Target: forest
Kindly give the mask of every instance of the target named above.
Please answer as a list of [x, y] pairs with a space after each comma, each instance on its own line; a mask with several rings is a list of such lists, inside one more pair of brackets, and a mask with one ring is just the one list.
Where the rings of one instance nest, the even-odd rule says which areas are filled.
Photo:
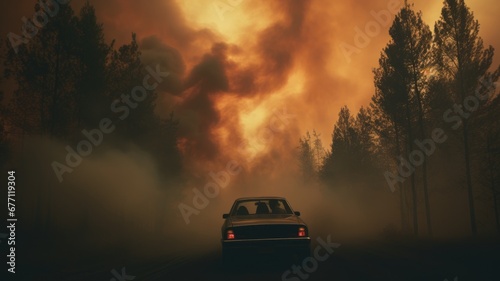
[[[300, 138], [299, 159], [302, 173], [305, 178], [318, 180], [333, 188], [346, 186], [364, 193], [371, 189], [386, 188], [399, 194], [402, 232], [417, 235], [432, 236], [432, 194], [445, 191], [452, 196], [462, 196], [462, 191], [466, 190], [467, 205], [462, 207], [468, 209], [471, 235], [476, 236], [480, 233], [500, 234], [499, 180], [500, 164], [500, 132], [499, 121], [500, 99], [496, 87], [500, 72], [500, 68], [492, 65], [494, 53], [493, 47], [484, 45], [479, 33], [480, 25], [464, 1], [445, 1], [440, 17], [433, 29], [422, 20], [421, 13], [414, 10], [410, 4], [406, 4], [396, 16], [389, 30], [391, 40], [381, 52], [378, 66], [373, 71], [375, 92], [369, 106], [363, 107], [356, 114], [347, 107], [341, 108], [332, 133], [332, 144], [324, 149], [316, 130]], [[482, 207], [487, 210], [477, 215], [477, 207]], [[483, 227], [494, 221], [496, 228]], [[484, 216], [494, 219], [485, 223]]]
[[[399, 206], [400, 223], [390, 230], [401, 234], [433, 237], [433, 228], [441, 222], [433, 220], [433, 211], [439, 206], [441, 197], [465, 198], [459, 208], [467, 209], [470, 236], [500, 235], [500, 98], [496, 87], [500, 72], [500, 67], [493, 65], [494, 48], [484, 44], [480, 36], [480, 24], [464, 0], [445, 0], [439, 20], [432, 26], [422, 20], [422, 14], [406, 3], [396, 16], [389, 29], [390, 40], [380, 52], [379, 65], [373, 69], [374, 92], [369, 94], [372, 102], [356, 111], [345, 106], [340, 109], [337, 120], [324, 120], [332, 126], [331, 143], [323, 144], [316, 128], [310, 127], [310, 132], [299, 134], [288, 149], [297, 156], [292, 166], [297, 167], [304, 182], [324, 185], [331, 190], [348, 189], [359, 198], [360, 205], [369, 201], [371, 192], [391, 192]], [[217, 55], [225, 49], [224, 44], [214, 44], [212, 56], [208, 56], [183, 79], [184, 66], [144, 64], [136, 34], [132, 33], [128, 44], [106, 43], [103, 25], [98, 21], [94, 7], [87, 2], [80, 11], [74, 11], [71, 5], [60, 5], [58, 14], [24, 44], [16, 44], [10, 36], [1, 41], [2, 85], [0, 115], [0, 163], [3, 170], [15, 167], [24, 175], [22, 193], [29, 194], [22, 207], [28, 219], [26, 225], [43, 233], [53, 233], [59, 224], [53, 218], [56, 207], [56, 194], [66, 192], [52, 188], [60, 183], [73, 185], [65, 180], [80, 162], [98, 155], [105, 155], [110, 150], [128, 151], [138, 148], [153, 158], [165, 192], [173, 190], [181, 198], [181, 186], [195, 181], [190, 173], [189, 150], [185, 150], [186, 137], [181, 129], [184, 124], [181, 116], [174, 112], [161, 116], [158, 112], [159, 89], [145, 86], [155, 84], [154, 78], [164, 80], [160, 89], [178, 94], [193, 88], [208, 92], [229, 90], [228, 80], [216, 74], [224, 64]], [[81, 220], [75, 223], [79, 227], [100, 211], [82, 203]], [[152, 228], [161, 229], [168, 218], [160, 214]], [[142, 84], [146, 90], [132, 97], [124, 95]], [[62, 148], [34, 145], [47, 141], [63, 143]], [[214, 112], [201, 110], [201, 114], [209, 115]], [[76, 193], [78, 198], [91, 195]], [[208, 131], [213, 121], [206, 121]], [[37, 3], [35, 11], [42, 9]], [[209, 102], [202, 98], [198, 103]], [[207, 143], [193, 142], [202, 146]]]

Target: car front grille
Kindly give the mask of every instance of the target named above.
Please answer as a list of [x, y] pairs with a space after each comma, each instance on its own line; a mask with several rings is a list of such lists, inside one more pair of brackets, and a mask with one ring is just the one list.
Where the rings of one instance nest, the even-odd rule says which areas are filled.
[[297, 225], [256, 225], [252, 226], [241, 226], [233, 228], [235, 235], [236, 239], [252, 239], [275, 238], [286, 238], [297, 237], [298, 230], [299, 226]]

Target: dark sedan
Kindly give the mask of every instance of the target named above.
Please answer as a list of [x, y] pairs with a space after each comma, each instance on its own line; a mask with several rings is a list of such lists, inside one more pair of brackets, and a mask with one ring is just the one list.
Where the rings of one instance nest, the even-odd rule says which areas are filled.
[[229, 214], [223, 214], [225, 221], [222, 227], [221, 234], [222, 249], [224, 261], [236, 261], [245, 257], [251, 254], [264, 257], [271, 255], [280, 254], [302, 258], [310, 255], [310, 240], [308, 227], [300, 217], [300, 212], [294, 212], [284, 197], [248, 197], [235, 200]]

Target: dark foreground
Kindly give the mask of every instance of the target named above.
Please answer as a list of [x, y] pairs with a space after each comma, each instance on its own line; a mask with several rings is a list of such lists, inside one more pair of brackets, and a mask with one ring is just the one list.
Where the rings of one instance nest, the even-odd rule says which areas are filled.
[[[303, 262], [289, 257], [275, 257], [270, 254], [239, 261], [229, 267], [222, 264], [220, 252], [216, 251], [206, 254], [194, 256], [161, 256], [153, 258], [141, 258], [131, 257], [124, 253], [101, 254], [78, 261], [63, 258], [58, 262], [52, 262], [47, 254], [47, 259], [25, 265], [18, 264], [14, 278], [9, 274], [5, 280], [67, 281], [87, 281], [170, 280], [240, 280], [287, 280], [291, 281], [308, 280], [415, 280], [424, 281], [463, 280], [500, 281], [500, 242], [440, 242], [406, 241], [390, 240], [392, 241], [350, 244], [346, 243], [339, 245], [330, 253], [324, 248], [318, 251], [319, 260], [306, 262], [307, 271], [302, 268]], [[313, 251], [319, 245], [316, 241], [312, 246]], [[294, 264], [300, 265], [301, 269], [294, 268]]]

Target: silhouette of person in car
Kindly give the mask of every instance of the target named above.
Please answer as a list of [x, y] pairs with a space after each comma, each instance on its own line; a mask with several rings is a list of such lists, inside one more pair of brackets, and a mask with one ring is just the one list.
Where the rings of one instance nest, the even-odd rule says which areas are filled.
[[282, 207], [281, 209], [279, 201], [275, 199], [271, 199], [270, 201], [269, 199], [269, 205], [271, 209], [271, 213], [274, 214], [286, 214], [286, 212]]

